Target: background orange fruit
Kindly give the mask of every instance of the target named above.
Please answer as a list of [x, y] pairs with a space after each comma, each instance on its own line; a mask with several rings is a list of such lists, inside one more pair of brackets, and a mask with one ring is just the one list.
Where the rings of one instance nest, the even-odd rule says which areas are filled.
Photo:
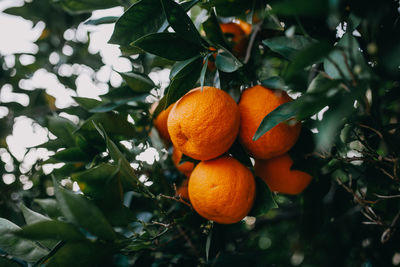
[[176, 148], [189, 157], [200, 160], [208, 160], [221, 155], [228, 150], [235, 140], [239, 130], [240, 117], [238, 108], [236, 103], [230, 95], [219, 89], [212, 87], [204, 86], [202, 92], [200, 87], [191, 90], [178, 101], [172, 109], [168, 118], [168, 131]]
[[251, 156], [260, 159], [268, 159], [282, 154], [288, 151], [296, 142], [299, 136], [301, 129], [301, 125], [292, 121], [285, 123], [281, 123], [276, 126], [260, 137], [257, 141], [251, 140], [264, 117], [280, 105], [292, 100], [287, 94], [287, 93], [281, 90], [272, 90], [259, 85], [254, 86], [254, 87], [247, 89], [243, 92], [238, 106], [240, 111], [241, 121], [239, 135], [239, 139], [240, 141]]
[[184, 179], [181, 184], [177, 189], [176, 195], [180, 197], [185, 200], [189, 200], [188, 187], [188, 185], [189, 179]]
[[[232, 50], [234, 55], [238, 56], [239, 57], [243, 57], [245, 53], [247, 44], [247, 37], [245, 32], [238, 23], [230, 22], [228, 23], [220, 24], [221, 31], [226, 35], [228, 40], [233, 46]], [[231, 38], [228, 37], [231, 36]]]
[[163, 140], [166, 145], [170, 144], [171, 143], [171, 139], [169, 134], [167, 126], [167, 122], [168, 116], [174, 104], [171, 104], [168, 108], [160, 112], [158, 116], [154, 119], [153, 123], [157, 130], [160, 136]]
[[290, 169], [293, 164], [291, 157], [287, 153], [280, 156], [267, 160], [255, 160], [255, 174], [264, 180], [269, 187], [271, 191], [275, 191], [280, 193], [289, 194], [295, 195], [300, 193], [308, 186], [312, 179], [311, 175], [307, 173], [297, 170], [292, 170]]
[[252, 207], [255, 195], [255, 181], [251, 172], [243, 165], [238, 161], [231, 157], [226, 156], [207, 161], [203, 161], [198, 164], [193, 171], [190, 177], [189, 184], [189, 197], [193, 207], [199, 215], [207, 219], [223, 224], [227, 224], [236, 223], [246, 216]]
[[173, 150], [172, 159], [174, 164], [178, 170], [186, 176], [189, 177], [194, 167], [194, 163], [192, 162], [187, 161], [181, 164], [178, 163], [181, 161], [182, 156], [182, 152], [180, 151], [174, 146]]

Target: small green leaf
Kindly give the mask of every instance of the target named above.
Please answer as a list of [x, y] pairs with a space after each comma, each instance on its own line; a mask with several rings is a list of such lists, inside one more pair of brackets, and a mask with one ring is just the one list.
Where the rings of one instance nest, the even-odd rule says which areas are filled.
[[278, 208], [278, 206], [270, 190], [264, 181], [260, 178], [256, 176], [255, 178], [256, 184], [256, 196], [252, 209], [249, 214], [251, 216], [260, 216], [265, 214], [270, 210], [274, 208]]
[[86, 25], [98, 25], [105, 24], [114, 23], [120, 18], [116, 16], [107, 16], [98, 19], [94, 19], [88, 20], [83, 23]]
[[274, 37], [269, 39], [263, 40], [263, 44], [267, 46], [273, 51], [277, 53], [290, 60], [294, 60], [295, 57], [297, 52], [304, 49], [308, 46], [313, 42], [316, 42], [310, 38], [300, 35], [294, 35], [296, 36], [288, 37], [284, 36]]
[[200, 75], [200, 82], [201, 90], [203, 90], [204, 83], [205, 77], [206, 72], [208, 67], [208, 60], [209, 56], [210, 55], [206, 56], [204, 61], [202, 69]]
[[154, 33], [160, 28], [163, 23], [165, 19], [160, 1], [158, 0], [143, 0], [135, 3], [128, 9], [124, 13], [118, 20], [115, 25], [114, 31], [109, 42], [114, 44], [118, 44], [125, 47], [129, 47], [130, 43], [150, 33]]
[[32, 241], [23, 239], [12, 234], [12, 232], [22, 229], [20, 227], [9, 221], [0, 217], [0, 248], [5, 251], [9, 254], [22, 260], [29, 262], [35, 262], [49, 253], [47, 250], [42, 248], [33, 242]]
[[279, 106], [271, 112], [265, 117], [264, 118], [256, 131], [255, 135], [253, 137], [253, 141], [256, 141], [258, 139], [268, 131], [270, 130], [280, 123], [296, 116], [297, 115], [297, 111], [294, 107], [295, 103], [293, 100], [292, 102], [288, 102], [283, 104]]
[[76, 129], [78, 127], [69, 120], [58, 116], [50, 116], [52, 117], [48, 117], [48, 128], [54, 135], [63, 140], [65, 144], [69, 146], [73, 146], [75, 143], [74, 136], [73, 138], [73, 133]]
[[51, 162], [52, 160], [53, 159], [57, 161], [64, 162], [83, 162], [88, 161], [92, 159], [91, 155], [89, 155], [85, 153], [78, 147], [70, 147], [72, 148], [67, 148], [60, 151], [50, 157], [49, 161], [45, 161], [47, 162]]
[[189, 59], [195, 56], [200, 55], [200, 52], [205, 51], [201, 46], [188, 41], [177, 35], [179, 34], [166, 32], [167, 33], [155, 33], [149, 34], [133, 42], [132, 44], [137, 47], [147, 52], [170, 60], [177, 61], [181, 61]]
[[280, 77], [278, 76], [274, 76], [262, 81], [261, 83], [264, 87], [265, 86], [270, 89], [277, 89], [284, 90], [288, 87], [285, 84], [284, 80]]
[[206, 261], [208, 261], [211, 244], [212, 236], [212, 229], [211, 229], [207, 237], [205, 249], [206, 257]]
[[154, 83], [147, 75], [135, 72], [125, 73], [118, 72], [122, 77], [131, 89], [135, 92], [142, 93], [146, 93], [148, 92], [155, 87]]
[[219, 45], [223, 47], [229, 47], [222, 32], [217, 18], [213, 9], [210, 11], [210, 15], [208, 19], [202, 24], [204, 30], [206, 34], [207, 39], [211, 42], [216, 45]]
[[215, 62], [217, 68], [222, 71], [228, 73], [233, 72], [237, 70], [244, 65], [234, 56], [227, 50], [225, 48], [221, 48], [224, 50], [222, 52], [218, 52]]
[[64, 216], [71, 222], [85, 229], [94, 235], [102, 239], [109, 240], [113, 240], [117, 237], [109, 222], [105, 218], [102, 213], [95, 204], [94, 204], [85, 197], [76, 193], [67, 190], [58, 185], [58, 184], [54, 179], [55, 194], [61, 210]]

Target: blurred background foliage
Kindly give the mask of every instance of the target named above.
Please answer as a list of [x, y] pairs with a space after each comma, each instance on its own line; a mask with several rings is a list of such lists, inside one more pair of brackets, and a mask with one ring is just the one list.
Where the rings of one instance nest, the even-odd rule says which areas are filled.
[[[0, 121], [0, 266], [7, 266], [283, 266], [396, 266], [400, 264], [399, 221], [400, 214], [399, 167], [400, 135], [400, 29], [399, 2], [391, 0], [371, 1], [287, 0], [283, 1], [197, 0], [175, 3], [169, 0], [101, 0], [34, 0], [25, 2], [23, 6], [5, 9], [4, 13], [25, 18], [44, 29], [36, 41], [37, 52], [29, 54], [0, 55], [1, 116]], [[283, 106], [266, 117], [259, 129], [259, 136], [278, 123], [294, 116], [303, 121], [303, 132], [298, 143], [290, 152], [297, 168], [311, 173], [314, 178], [308, 189], [299, 196], [271, 195], [267, 190], [257, 197], [258, 211], [235, 225], [219, 225], [205, 220], [174, 196], [176, 187], [185, 178], [172, 165], [170, 148], [164, 146], [152, 125], [152, 118], [196, 85], [213, 85], [227, 91], [238, 101], [242, 90], [257, 83], [288, 91], [296, 100]], [[91, 53], [89, 34], [80, 35], [78, 29], [84, 25], [95, 26], [112, 23], [116, 26], [109, 42], [119, 46], [132, 71], [124, 73], [114, 70], [106, 78], [101, 70], [106, 64], [99, 52]], [[8, 141], [19, 118], [30, 118], [31, 125], [46, 132], [47, 142], [28, 148], [21, 159], [11, 152]], [[44, 88], [29, 84], [29, 79], [44, 70], [51, 74], [73, 97], [73, 103], [64, 106]], [[236, 53], [231, 36], [222, 34], [218, 24], [239, 20], [251, 23], [252, 30], [243, 54]], [[93, 84], [106, 89], [97, 99], [83, 97], [77, 93], [77, 77], [86, 70]], [[122, 16], [109, 16], [93, 19], [90, 12], [121, 6], [126, 10]], [[237, 143], [229, 152], [246, 164], [251, 161]], [[168, 86], [154, 78], [170, 72]], [[152, 102], [161, 101], [153, 115], [149, 112]], [[112, 83], [111, 75], [122, 77], [123, 83]], [[45, 153], [47, 157], [32, 157], [33, 153]], [[205, 62], [211, 62], [216, 66], [207, 69]], [[17, 96], [22, 102], [6, 96]]]

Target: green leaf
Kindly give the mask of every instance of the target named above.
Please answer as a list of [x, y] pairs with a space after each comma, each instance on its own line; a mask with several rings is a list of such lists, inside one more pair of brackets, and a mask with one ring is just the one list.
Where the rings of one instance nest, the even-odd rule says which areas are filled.
[[22, 260], [29, 262], [35, 262], [49, 253], [50, 252], [42, 248], [33, 242], [28, 240], [23, 239], [12, 234], [15, 230], [20, 230], [21, 228], [13, 223], [5, 219], [0, 218], [0, 248], [9, 254]]
[[91, 12], [98, 9], [104, 9], [113, 7], [118, 6], [120, 5], [118, 1], [114, 0], [104, 0], [100, 1], [94, 0], [60, 0], [60, 3], [63, 8], [67, 11], [74, 14], [87, 13]]
[[86, 170], [82, 172], [72, 174], [71, 177], [74, 181], [77, 181], [82, 191], [86, 195], [94, 198], [98, 198], [105, 193], [105, 186], [119, 171], [119, 167], [111, 164], [103, 163], [93, 168]]
[[126, 138], [134, 138], [136, 135], [136, 130], [134, 126], [127, 121], [127, 115], [118, 114], [111, 112], [105, 113], [97, 113], [92, 116], [85, 121], [80, 128], [79, 131], [87, 135], [91, 133], [98, 137], [97, 132], [93, 124], [93, 122], [100, 124], [112, 135], [117, 136], [123, 136]]
[[332, 48], [331, 44], [327, 41], [320, 41], [316, 43], [313, 43], [297, 53], [294, 59], [291, 64], [290, 64], [286, 73], [286, 78], [290, 78], [296, 74], [296, 73], [304, 68], [313, 64], [320, 60], [324, 57], [330, 52]]
[[106, 142], [106, 146], [112, 159], [120, 164], [121, 180], [123, 186], [125, 190], [133, 190], [138, 192], [142, 191], [138, 188], [140, 187], [146, 191], [146, 193], [152, 194], [145, 189], [147, 189], [139, 180], [137, 176], [127, 160], [112, 140], [110, 140], [105, 131], [104, 128], [100, 128], [95, 122], [94, 124], [97, 130]]
[[30, 209], [25, 206], [26, 205], [21, 204], [20, 207], [23, 214], [25, 220], [28, 225], [39, 222], [43, 221], [47, 221], [51, 220], [51, 219], [45, 216]]
[[247, 153], [241, 144], [238, 140], [235, 140], [234, 144], [231, 146], [228, 152], [236, 159], [244, 165], [248, 167], [252, 167], [252, 163]]
[[247, 10], [252, 9], [254, 1], [232, 0], [227, 1], [225, 0], [210, 0], [212, 1], [208, 1], [210, 5], [210, 7], [215, 6], [217, 13], [218, 16], [227, 17], [239, 15], [244, 14]]
[[64, 245], [51, 257], [46, 262], [46, 267], [74, 266], [112, 266], [111, 259], [111, 249], [103, 245], [97, 243], [93, 243], [85, 241], [78, 242], [69, 242]]
[[130, 43], [150, 33], [154, 33], [160, 28], [163, 23], [165, 19], [160, 1], [158, 0], [141, 0], [132, 5], [118, 20], [115, 25], [114, 31], [109, 42], [115, 44], [119, 44], [128, 48]]
[[48, 128], [54, 135], [63, 140], [65, 144], [69, 146], [73, 146], [75, 145], [75, 141], [73, 135], [73, 133], [76, 129], [78, 127], [69, 120], [58, 116], [51, 116], [53, 117], [48, 117]]
[[85, 153], [78, 147], [73, 147], [71, 148], [67, 148], [62, 150], [51, 156], [48, 162], [52, 161], [53, 158], [57, 161], [64, 162], [82, 162], [89, 161], [93, 158], [89, 155]]
[[290, 60], [294, 60], [295, 57], [297, 52], [304, 49], [308, 46], [314, 41], [311, 39], [301, 35], [294, 35], [296, 36], [288, 37], [284, 36], [274, 37], [269, 39], [263, 40], [263, 44], [270, 48], [273, 51], [277, 53]]
[[148, 92], [155, 87], [154, 83], [147, 75], [135, 72], [125, 73], [118, 72], [122, 77], [131, 89], [135, 92], [142, 93], [146, 93]]
[[32, 240], [36, 240], [40, 241], [43, 240], [61, 240], [65, 241], [82, 240], [86, 237], [74, 226], [72, 224], [60, 221], [50, 220], [40, 221], [23, 227], [19, 230], [14, 232], [15, 235], [24, 238]]
[[120, 18], [116, 16], [107, 16], [98, 19], [94, 19], [88, 20], [85, 22], [83, 23], [86, 25], [98, 25], [112, 23], [114, 23]]
[[233, 55], [227, 50], [225, 48], [219, 47], [224, 51], [218, 53], [216, 57], [215, 63], [217, 68], [222, 71], [228, 73], [233, 72], [237, 70], [244, 65]]
[[21, 265], [15, 261], [14, 261], [10, 259], [4, 258], [0, 256], [0, 266], [5, 267], [21, 267]]
[[270, 130], [280, 123], [296, 116], [297, 114], [297, 110], [293, 107], [295, 106], [295, 102], [293, 100], [292, 102], [288, 102], [283, 104], [279, 106], [271, 112], [266, 116], [264, 118], [259, 126], [256, 131], [256, 132], [253, 137], [253, 141], [256, 141], [258, 139], [268, 131]]
[[54, 179], [55, 193], [58, 202], [60, 206], [61, 211], [66, 218], [71, 222], [85, 229], [94, 235], [102, 239], [107, 240], [113, 240], [117, 237], [109, 222], [105, 218], [102, 213], [95, 204], [94, 204], [85, 197], [76, 193], [67, 190], [58, 185]]
[[90, 98], [78, 97], [73, 97], [74, 100], [82, 107], [87, 110], [93, 109], [94, 108], [100, 105], [101, 105], [102, 102], [95, 99]]
[[205, 249], [206, 257], [206, 261], [208, 261], [211, 244], [212, 236], [212, 229], [211, 229], [207, 237]]
[[305, 2], [300, 0], [285, 0], [283, 1], [278, 1], [272, 4], [272, 11], [277, 14], [291, 16], [306, 16], [325, 17], [328, 11], [329, 11], [329, 7], [328, 0], [309, 0]]
[[198, 80], [203, 66], [203, 61], [201, 57], [196, 57], [181, 63], [179, 70], [171, 80], [166, 97], [166, 107], [175, 102], [185, 94], [192, 89]]
[[260, 216], [265, 214], [270, 210], [274, 208], [278, 208], [278, 206], [274, 199], [272, 194], [266, 183], [260, 178], [256, 176], [255, 178], [256, 184], [256, 196], [252, 209], [249, 214], [249, 215], [254, 216]]
[[133, 42], [132, 44], [137, 47], [147, 52], [170, 60], [177, 61], [182, 61], [200, 55], [200, 51], [201, 52], [206, 50], [200, 46], [186, 40], [181, 37], [175, 33], [155, 33], [149, 34]]
[[189, 16], [186, 13], [183, 7], [177, 3], [171, 0], [161, 0], [162, 6], [166, 17], [170, 25], [178, 35], [187, 41], [199, 45], [202, 41], [201, 37]]
[[266, 87], [270, 89], [277, 89], [284, 90], [288, 87], [285, 84], [284, 80], [280, 77], [278, 76], [274, 76], [262, 81], [261, 84]]
[[202, 24], [204, 30], [206, 34], [207, 39], [211, 42], [216, 45], [219, 45], [223, 47], [229, 47], [222, 32], [217, 18], [213, 9], [210, 11], [210, 15], [208, 19]]
[[58, 204], [56, 200], [52, 198], [47, 198], [49, 199], [35, 199], [34, 202], [35, 203], [39, 205], [44, 211], [46, 214], [52, 218], [56, 218], [62, 215], [61, 214]]
[[203, 90], [204, 82], [206, 73], [208, 66], [208, 61], [209, 55], [208, 57], [207, 55], [203, 61], [203, 66], [201, 70], [200, 77], [200, 84], [201, 90]]

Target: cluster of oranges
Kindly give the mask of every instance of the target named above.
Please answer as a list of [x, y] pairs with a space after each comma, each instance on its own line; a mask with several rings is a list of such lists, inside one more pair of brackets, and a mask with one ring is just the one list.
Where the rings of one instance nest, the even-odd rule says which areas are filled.
[[[257, 141], [253, 141], [253, 137], [259, 125], [264, 117], [278, 106], [292, 100], [285, 91], [269, 89], [259, 85], [243, 90], [239, 104], [226, 92], [217, 88], [205, 86], [193, 89], [186, 94], [179, 100], [160, 113], [154, 121], [155, 126], [163, 139], [167, 142], [172, 142], [174, 148], [172, 159], [179, 171], [188, 177], [179, 188], [177, 193], [183, 198], [189, 200], [196, 211], [203, 217], [216, 222], [226, 224], [238, 222], [251, 210], [254, 201], [256, 189], [253, 173], [227, 152], [237, 138], [251, 157], [255, 159], [254, 173], [263, 179], [272, 191], [288, 194], [297, 194], [302, 192], [311, 181], [311, 175], [297, 170], [290, 170], [293, 162], [287, 152], [297, 141], [301, 128], [300, 123], [293, 120], [279, 124], [262, 136]], [[195, 166], [191, 161], [180, 164], [182, 153], [201, 162]]]
[[[153, 122], [164, 142], [173, 144], [173, 153], [172, 158], [176, 168], [187, 177], [178, 189], [177, 194], [184, 199], [189, 200], [196, 212], [205, 218], [223, 224], [236, 223], [248, 214], [253, 205], [256, 192], [255, 180], [252, 172], [237, 160], [229, 155], [228, 151], [237, 138], [249, 155], [255, 159], [254, 173], [263, 179], [272, 191], [288, 194], [299, 194], [307, 187], [311, 180], [311, 175], [297, 170], [291, 170], [293, 162], [287, 153], [297, 141], [301, 130], [301, 124], [293, 119], [279, 124], [255, 141], [253, 137], [263, 118], [281, 104], [292, 101], [285, 91], [269, 89], [259, 85], [243, 90], [239, 104], [226, 92], [217, 88], [206, 86], [193, 89], [176, 102], [160, 113]], [[233, 34], [233, 51], [235, 55], [241, 56], [247, 41], [246, 37], [251, 31], [251, 26], [245, 30], [246, 24], [235, 23], [221, 24], [221, 30], [225, 33]], [[196, 165], [188, 161], [180, 163], [183, 154], [201, 162]]]

